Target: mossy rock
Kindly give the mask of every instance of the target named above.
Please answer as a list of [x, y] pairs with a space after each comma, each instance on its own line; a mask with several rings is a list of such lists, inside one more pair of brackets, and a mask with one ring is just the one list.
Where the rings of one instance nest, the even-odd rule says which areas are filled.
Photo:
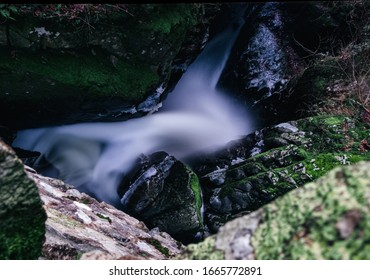
[[189, 245], [187, 252], [180, 258], [195, 259], [207, 259], [217, 253], [219, 258], [234, 259], [370, 259], [369, 249], [370, 227], [370, 209], [368, 201], [370, 200], [370, 162], [361, 162], [355, 165], [338, 167], [316, 181], [308, 184], [281, 197], [257, 211], [229, 222], [221, 228], [218, 234], [210, 237], [201, 243], [194, 245]]
[[263, 129], [259, 132], [263, 137], [265, 143], [261, 153], [245, 159], [239, 163], [207, 174], [201, 178], [207, 193], [205, 214], [206, 222], [212, 231], [216, 231], [218, 227], [234, 217], [238, 217], [242, 213], [253, 211], [291, 190], [295, 189], [324, 175], [336, 166], [353, 164], [362, 160], [370, 161], [370, 150], [364, 143], [370, 142], [370, 128], [369, 124], [353, 119], [342, 116], [319, 116], [302, 119], [297, 121]]
[[[202, 20], [202, 5], [187, 4], [143, 5], [128, 5], [128, 12], [117, 10], [105, 13], [95, 13], [89, 24], [58, 16], [51, 11], [45, 11], [45, 16], [35, 17], [31, 10], [44, 10], [40, 5], [29, 5], [12, 21], [6, 21], [7, 28], [0, 29], [0, 37], [8, 40], [0, 40], [0, 73], [2, 82], [0, 84], [0, 122], [10, 127], [19, 128], [85, 121], [118, 119], [123, 120], [132, 116], [124, 112], [137, 105], [154, 92], [155, 88], [169, 80], [171, 73], [171, 65], [179, 52], [188, 32]], [[56, 10], [58, 5], [53, 5]]]
[[0, 207], [0, 259], [36, 259], [41, 255], [41, 251], [45, 236], [45, 225], [46, 217], [36, 185], [25, 173], [23, 165], [10, 148], [0, 141], [0, 198], [1, 202]]
[[161, 231], [165, 231], [178, 240], [187, 243], [196, 240], [196, 235], [204, 232], [203, 219], [201, 211], [203, 202], [202, 203], [201, 191], [197, 175], [188, 167], [173, 157], [164, 152], [157, 152], [141, 159], [141, 163], [131, 171], [131, 175], [127, 176], [126, 181], [122, 182], [118, 192], [122, 198], [121, 201], [123, 211], [135, 217], [144, 222], [150, 228], [158, 227]]

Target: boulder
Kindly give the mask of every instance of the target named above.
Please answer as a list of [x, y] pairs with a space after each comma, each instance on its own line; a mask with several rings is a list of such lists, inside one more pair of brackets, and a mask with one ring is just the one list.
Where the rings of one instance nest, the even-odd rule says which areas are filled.
[[39, 195], [38, 190], [34, 182], [27, 176], [22, 163], [17, 157], [14, 151], [0, 140], [0, 235], [0, 259], [36, 259], [41, 255], [41, 251], [45, 236], [45, 223], [46, 217], [42, 202]]
[[205, 224], [214, 232], [227, 221], [246, 213], [253, 211], [291, 190], [299, 187], [323, 175], [336, 166], [351, 164], [363, 160], [370, 160], [370, 156], [366, 147], [369, 141], [370, 129], [369, 124], [342, 116], [331, 117], [322, 116], [303, 119], [267, 127], [238, 141], [231, 142], [226, 148], [211, 155], [202, 155], [200, 161], [193, 159], [192, 166], [199, 176], [203, 192]]
[[194, 241], [196, 235], [203, 233], [202, 203], [201, 191], [197, 175], [188, 167], [173, 157], [164, 152], [158, 152], [146, 157], [142, 157], [138, 170], [131, 175], [131, 178], [122, 183], [119, 192], [122, 198], [123, 211], [145, 222], [150, 228], [157, 227], [161, 230], [166, 232], [178, 240], [185, 242]]
[[308, 184], [281, 197], [257, 211], [229, 222], [221, 228], [217, 234], [209, 237], [199, 244], [188, 245], [187, 250], [180, 258], [185, 259], [291, 259], [370, 259], [369, 246], [370, 210], [368, 201], [370, 200], [370, 162], [362, 162], [354, 165], [338, 167], [316, 181]]
[[144, 223], [103, 202], [99, 202], [86, 194], [81, 192], [59, 180], [42, 176], [36, 173], [31, 168], [27, 168], [28, 176], [36, 183], [47, 214], [45, 242], [42, 247], [41, 259], [64, 260], [87, 259], [165, 259], [179, 254], [182, 248], [181, 244], [173, 239], [166, 233], [160, 231], [156, 228], [149, 230]]

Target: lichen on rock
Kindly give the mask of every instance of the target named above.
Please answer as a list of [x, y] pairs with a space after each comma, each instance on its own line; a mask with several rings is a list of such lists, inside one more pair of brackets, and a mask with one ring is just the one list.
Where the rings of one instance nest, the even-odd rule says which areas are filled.
[[86, 194], [81, 192], [59, 180], [42, 176], [29, 169], [28, 174], [37, 185], [47, 214], [45, 241], [43, 245], [41, 258], [46, 259], [130, 259], [164, 259], [175, 256], [181, 252], [182, 247], [166, 233], [155, 229], [149, 230], [144, 223], [103, 202], [99, 202]]
[[199, 259], [205, 259], [217, 253], [220, 258], [233, 259], [369, 259], [369, 216], [370, 210], [368, 201], [370, 200], [370, 162], [361, 162], [355, 165], [338, 167], [331, 171], [325, 176], [279, 198], [257, 211], [229, 222], [223, 226], [217, 234], [196, 245], [189, 245], [186, 253], [180, 258]]
[[[248, 136], [213, 155], [208, 155], [209, 162], [223, 164], [224, 168], [217, 167], [210, 172], [205, 173], [203, 165], [207, 166], [207, 154], [202, 158], [203, 162], [195, 163], [195, 169], [198, 173], [205, 195], [205, 223], [209, 226], [210, 230], [215, 232], [225, 222], [241, 215], [255, 210], [291, 190], [299, 187], [318, 178], [337, 166], [342, 165], [349, 165], [362, 160], [370, 160], [370, 155], [363, 143], [369, 141], [370, 129], [368, 124], [354, 119], [342, 116], [317, 116], [268, 127]], [[253, 154], [253, 146], [262, 141], [259, 154]], [[237, 164], [231, 164], [234, 158], [245, 158]], [[238, 149], [239, 145], [243, 145], [244, 149]]]
[[41, 250], [45, 234], [45, 223], [46, 217], [36, 185], [27, 175], [24, 169], [22, 162], [16, 157], [15, 152], [0, 140], [0, 230], [0, 259], [37, 259], [41, 254]]

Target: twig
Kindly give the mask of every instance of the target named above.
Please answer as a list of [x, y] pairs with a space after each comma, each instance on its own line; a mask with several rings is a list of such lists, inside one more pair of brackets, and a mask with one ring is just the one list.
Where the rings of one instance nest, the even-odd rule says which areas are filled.
[[321, 38], [319, 35], [319, 45], [315, 51], [313, 51], [309, 49], [303, 45], [295, 38], [294, 34], [293, 32], [292, 36], [295, 42], [300, 46], [306, 51], [312, 54], [305, 57], [307, 57], [311, 56], [316, 55], [321, 45]]

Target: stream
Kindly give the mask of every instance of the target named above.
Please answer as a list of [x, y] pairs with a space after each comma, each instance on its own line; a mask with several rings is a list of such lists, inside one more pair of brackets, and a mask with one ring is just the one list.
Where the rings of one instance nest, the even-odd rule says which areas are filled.
[[[251, 126], [248, 120], [248, 115], [243, 108], [228, 98], [225, 93], [218, 89], [217, 85], [239, 31], [244, 24], [244, 20], [240, 16], [222, 32], [210, 41], [196, 60], [192, 63], [164, 102], [162, 107], [159, 111], [141, 118], [121, 122], [101, 123], [84, 123], [19, 131], [13, 145], [28, 150], [39, 151], [42, 155], [35, 164], [35, 168], [44, 175], [59, 178], [94, 196], [100, 200], [104, 201], [116, 206], [121, 202], [117, 192], [117, 188], [123, 176], [129, 172], [135, 161], [142, 153], [147, 155], [159, 151], [164, 151], [186, 162], [186, 158], [199, 151], [212, 151], [232, 140], [236, 139], [251, 132]], [[39, 168], [45, 160], [53, 166]]]

